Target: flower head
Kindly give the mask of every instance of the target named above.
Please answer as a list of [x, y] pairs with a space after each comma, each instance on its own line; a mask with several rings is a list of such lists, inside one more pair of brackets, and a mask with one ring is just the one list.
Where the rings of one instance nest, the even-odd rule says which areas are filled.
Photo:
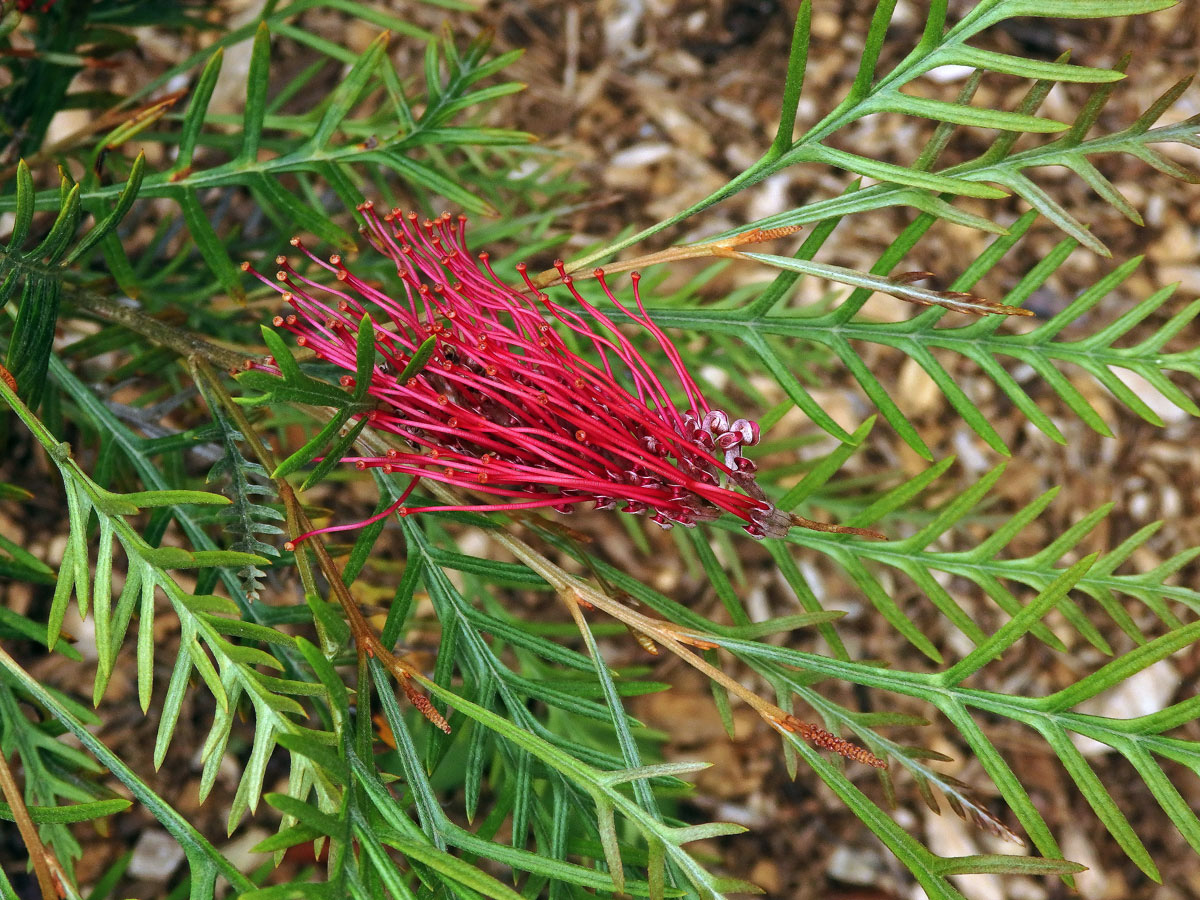
[[[244, 267], [279, 292], [292, 310], [273, 320], [318, 357], [354, 373], [358, 324], [368, 314], [375, 330], [376, 360], [368, 393], [377, 403], [367, 415], [370, 427], [402, 438], [406, 446], [380, 456], [347, 458], [360, 468], [377, 468], [412, 479], [399, 500], [379, 516], [445, 510], [481, 511], [549, 507], [568, 513], [579, 503], [647, 516], [665, 528], [711, 520], [728, 511], [744, 521], [746, 531], [757, 538], [784, 535], [793, 524], [814, 524], [776, 508], [755, 482], [755, 464], [741, 452], [759, 441], [758, 424], [713, 408], [687, 370], [675, 345], [647, 314], [633, 273], [633, 310], [613, 295], [600, 268], [592, 272], [612, 306], [655, 338], [668, 362], [671, 376], [664, 381], [612, 319], [581, 295], [560, 261], [555, 266], [579, 309], [567, 309], [536, 288], [520, 264], [525, 289], [511, 287], [494, 274], [486, 252], [473, 257], [465, 242], [466, 219], [445, 214], [431, 221], [395, 210], [382, 216], [368, 202], [359, 207], [367, 242], [394, 263], [403, 293], [394, 297], [351, 273], [338, 255], [323, 261], [294, 238], [291, 243], [330, 276], [326, 284], [295, 271], [283, 256], [274, 280]], [[402, 506], [422, 478], [498, 498], [503, 502], [413, 507]], [[401, 381], [397, 377], [430, 336], [435, 349], [422, 369]], [[573, 333], [591, 348], [595, 357], [588, 360], [570, 348], [559, 328]], [[683, 393], [687, 406], [676, 408], [666, 381]], [[365, 523], [322, 528], [323, 532], [359, 527]], [[277, 372], [272, 360], [259, 366]]]

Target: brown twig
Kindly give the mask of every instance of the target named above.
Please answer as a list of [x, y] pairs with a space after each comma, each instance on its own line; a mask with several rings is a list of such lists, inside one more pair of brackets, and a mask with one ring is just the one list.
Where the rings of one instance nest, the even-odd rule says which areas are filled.
[[37, 828], [30, 815], [4, 754], [0, 751], [0, 793], [10, 807], [15, 822], [28, 851], [43, 900], [57, 900], [58, 892], [48, 861], [48, 851], [40, 839]]
[[[674, 247], [628, 260], [618, 261], [592, 270], [591, 274], [601, 273], [608, 275], [658, 264], [698, 258], [729, 258], [771, 264], [769, 258], [745, 253], [741, 248], [791, 235], [802, 226], [788, 226], [766, 230], [757, 228], [737, 235], [704, 243]], [[922, 271], [900, 273], [889, 277], [872, 276], [877, 283], [873, 289], [901, 300], [923, 306], [939, 306], [951, 311], [972, 315], [1033, 316], [1032, 310], [1007, 305], [969, 292], [925, 289], [917, 291], [903, 290], [911, 284], [934, 277], [933, 273]], [[567, 264], [559, 260], [555, 268], [542, 272], [531, 280], [538, 289], [552, 286], [580, 268], [579, 264]], [[846, 278], [862, 274], [851, 270], [841, 269]], [[837, 274], [825, 275], [837, 281]], [[828, 272], [839, 268], [824, 266]], [[845, 283], [857, 284], [857, 279]]]
[[119, 324], [147, 338], [152, 342], [175, 351], [183, 358], [199, 358], [226, 371], [241, 368], [248, 358], [245, 352], [222, 347], [209, 341], [192, 331], [164, 323], [140, 310], [120, 303], [94, 292], [80, 290], [67, 293], [77, 306], [113, 323]]
[[[644, 268], [653, 265], [691, 259], [713, 257], [731, 257], [736, 255], [736, 248], [750, 244], [765, 242], [790, 235], [800, 230], [802, 226], [790, 226], [766, 230], [757, 228], [744, 233], [705, 243], [673, 247], [627, 260], [614, 262], [603, 266], [605, 275]], [[557, 268], [544, 271], [531, 279], [538, 288], [548, 287], [560, 282], [563, 273], [570, 274], [580, 268], [565, 263], [561, 274]]]

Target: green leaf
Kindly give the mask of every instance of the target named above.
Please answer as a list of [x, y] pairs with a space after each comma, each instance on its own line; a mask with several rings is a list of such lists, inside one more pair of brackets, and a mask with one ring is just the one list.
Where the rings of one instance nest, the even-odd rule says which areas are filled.
[[352, 445], [359, 437], [370, 419], [363, 415], [354, 425], [343, 434], [328, 448], [323, 458], [306, 478], [299, 489], [304, 492], [322, 481], [336, 466], [340, 464]]
[[957, 44], [946, 48], [944, 52], [933, 54], [924, 66], [925, 70], [941, 65], [956, 64], [1022, 77], [1060, 82], [1109, 83], [1124, 79], [1124, 73], [1113, 69], [1095, 68], [1035, 59], [973, 47], [965, 44]]
[[944, 858], [938, 862], [938, 868], [943, 875], [984, 874], [1025, 875], [1064, 875], [1075, 874], [1087, 870], [1087, 866], [1065, 860], [995, 854], [987, 854], [961, 857]]
[[972, 197], [993, 199], [1006, 197], [1008, 192], [973, 181], [918, 170], [876, 160], [818, 144], [806, 144], [785, 155], [785, 162], [816, 162], [833, 166], [880, 181], [884, 181], [942, 193], [949, 193]]
[[267, 392], [275, 402], [292, 403], [341, 408], [349, 399], [344, 391], [326, 383], [301, 375], [296, 381], [286, 381], [276, 376], [260, 371], [250, 371], [241, 373], [237, 376], [240, 383], [252, 389]]
[[896, 92], [888, 92], [865, 104], [873, 112], [894, 112], [962, 125], [1016, 132], [1049, 133], [1063, 131], [1069, 128], [1068, 124], [1056, 120], [1007, 111], [989, 109], [962, 104], [912, 96]]
[[245, 292], [241, 285], [238, 271], [235, 267], [224, 244], [213, 228], [194, 188], [186, 187], [180, 192], [178, 199], [184, 220], [200, 254], [223, 288], [235, 302], [244, 302]]
[[248, 163], [257, 163], [259, 149], [266, 111], [270, 71], [270, 31], [266, 20], [260, 22], [256, 30], [251, 51], [246, 83], [246, 99], [244, 108], [242, 128], [242, 146], [238, 156], [239, 160]]
[[220, 494], [205, 491], [185, 490], [164, 490], [162, 491], [146, 491], [112, 495], [133, 506], [137, 510], [150, 508], [167, 507], [183, 504], [214, 506], [226, 506], [232, 501]]
[[436, 350], [437, 344], [437, 335], [429, 335], [418, 347], [397, 377], [397, 382], [403, 385], [420, 373]]
[[204, 67], [194, 90], [184, 117], [177, 146], [177, 157], [172, 172], [177, 173], [188, 171], [191, 167], [197, 141], [204, 125], [208, 107], [220, 73], [223, 60], [223, 48], [218, 47]]
[[130, 210], [142, 184], [145, 167], [145, 153], [140, 151], [132, 166], [124, 187], [118, 197], [115, 207], [86, 234], [84, 238], [64, 259], [64, 264], [68, 265], [83, 257], [98, 243], [114, 232], [116, 227]]
[[464, 886], [496, 900], [521, 900], [522, 896], [472, 864], [426, 844], [394, 835], [381, 835], [382, 842], [400, 851], [407, 858], [418, 861], [456, 884]]
[[30, 169], [24, 159], [20, 159], [17, 166], [16, 175], [14, 220], [7, 248], [9, 253], [19, 253], [29, 234], [35, 210], [35, 187]]
[[[121, 812], [132, 806], [132, 802], [121, 798], [114, 798], [73, 804], [65, 806], [42, 807], [38, 806], [26, 806], [31, 821], [38, 825], [55, 824], [64, 824], [90, 821]], [[6, 803], [0, 801], [0, 818], [11, 822], [15, 821], [11, 807]]]
[[801, 96], [807, 63], [811, 23], [811, 0], [802, 0], [793, 29], [786, 73], [783, 85], [780, 120], [771, 148], [772, 153], [781, 153], [792, 144], [797, 111]]
[[1175, 5], [1176, 0], [1096, 0], [1055, 0], [1053, 7], [1033, 0], [1006, 0], [1001, 4], [996, 4], [991, 13], [993, 20], [1021, 16], [1075, 18], [1110, 18], [1143, 14], [1170, 8]]
[[60, 188], [60, 206], [54, 222], [48, 234], [31, 254], [31, 258], [43, 258], [50, 264], [57, 263], [74, 236], [78, 223], [80, 211], [80, 185], [69, 183], [64, 174]]
[[369, 314], [364, 314], [359, 324], [356, 337], [355, 366], [355, 381], [352, 396], [355, 401], [360, 402], [365, 400], [371, 385], [371, 380], [376, 356], [375, 335], [375, 326]]
[[273, 175], [264, 174], [250, 182], [252, 191], [263, 206], [272, 207], [290, 227], [313, 234], [323, 242], [330, 244], [344, 253], [355, 250], [355, 243], [344, 230], [337, 226], [323, 209], [315, 208], [292, 192], [284, 188]]
[[383, 60], [389, 35], [385, 32], [377, 37], [359, 57], [329, 99], [326, 109], [311, 136], [310, 147], [321, 149], [327, 145], [340, 124], [359, 101], [370, 79]]
[[293, 473], [313, 461], [314, 458], [349, 420], [354, 411], [348, 407], [338, 411], [321, 429], [318, 433], [280, 463], [271, 474], [271, 478], [283, 478]]
[[[288, 382], [295, 382], [305, 377], [283, 339], [274, 329], [266, 325], [261, 325], [260, 331], [273, 363], [279, 368], [283, 379]], [[253, 374], [247, 371], [246, 375]]]
[[39, 405], [45, 389], [46, 373], [56, 328], [61, 298], [61, 282], [56, 279], [30, 275], [23, 284], [16, 320], [11, 333], [5, 366], [16, 381], [21, 394], [29, 406], [35, 408]]
[[226, 878], [237, 893], [248, 891], [254, 886], [178, 812], [149, 789], [125, 763], [115, 754], [49, 690], [26, 673], [4, 649], [0, 646], [0, 668], [20, 684], [21, 688], [79, 740], [85, 750], [93, 755], [100, 764], [127, 787], [133, 796], [167, 831], [184, 848], [194, 883], [212, 885], [218, 876]]
[[484, 216], [495, 216], [499, 213], [491, 204], [458, 182], [425, 164], [398, 153], [378, 151], [370, 151], [362, 155], [363, 161], [385, 165], [395, 171], [402, 177], [431, 192], [439, 194], [468, 213]]

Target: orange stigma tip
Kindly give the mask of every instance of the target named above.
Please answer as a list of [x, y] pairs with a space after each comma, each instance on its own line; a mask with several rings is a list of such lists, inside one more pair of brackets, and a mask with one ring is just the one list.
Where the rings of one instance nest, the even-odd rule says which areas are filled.
[[301, 241], [298, 236], [294, 236], [289, 239], [289, 244], [295, 247], [301, 246]]
[[281, 254], [275, 258], [275, 263], [280, 266], [286, 265], [288, 261], [286, 256]]
[[340, 265], [342, 260], [340, 254], [334, 254], [329, 257], [329, 262], [333, 265]]
[[604, 270], [600, 267], [596, 267], [593, 271], [593, 275], [598, 278], [602, 277], [604, 274]]
[[284, 323], [284, 319], [281, 315], [276, 315], [272, 320], [272, 324], [276, 327], [281, 327]]
[[240, 265], [241, 270], [244, 272], [250, 271], [251, 267], [250, 263], [247, 261], [243, 261]]
[[295, 543], [291, 541], [287, 541], [284, 545], [284, 549], [289, 552], [293, 552], [296, 548]]

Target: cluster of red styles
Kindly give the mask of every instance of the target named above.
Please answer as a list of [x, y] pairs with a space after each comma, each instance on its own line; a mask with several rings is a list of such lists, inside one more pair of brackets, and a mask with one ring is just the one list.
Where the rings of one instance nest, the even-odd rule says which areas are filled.
[[[610, 317], [581, 294], [560, 260], [555, 268], [578, 308], [568, 309], [537, 288], [522, 263], [523, 290], [506, 284], [493, 272], [487, 252], [475, 256], [466, 248], [466, 217], [446, 214], [430, 221], [395, 210], [381, 217], [369, 202], [359, 206], [367, 242], [394, 263], [403, 293], [395, 297], [351, 273], [338, 255], [322, 260], [294, 238], [291, 243], [328, 275], [321, 280], [297, 272], [282, 255], [274, 279], [242, 266], [281, 294], [291, 311], [273, 320], [319, 358], [354, 373], [359, 322], [368, 314], [374, 327], [377, 356], [368, 393], [377, 403], [366, 415], [372, 428], [401, 438], [405, 446], [382, 455], [346, 458], [360, 469], [374, 468], [411, 478], [400, 498], [385, 511], [363, 522], [320, 529], [325, 532], [360, 527], [387, 515], [449, 510], [491, 511], [550, 507], [565, 514], [581, 503], [647, 516], [662, 527], [691, 526], [730, 513], [756, 538], [783, 536], [795, 524], [838, 532], [869, 533], [811, 522], [776, 508], [755, 481], [755, 465], [742, 451], [760, 440], [758, 423], [713, 409], [688, 371], [671, 339], [648, 317], [633, 273], [633, 310], [615, 296], [600, 268], [592, 273], [612, 306], [655, 339], [674, 377], [666, 379], [687, 399], [684, 409], [677, 408], [667, 384]], [[423, 478], [505, 501], [433, 506], [404, 506]], [[401, 380], [398, 376], [431, 335], [437, 346], [422, 368]], [[560, 328], [591, 346], [591, 362], [569, 347]], [[253, 366], [278, 373], [274, 359]], [[341, 384], [352, 387], [354, 375], [344, 375]]]

